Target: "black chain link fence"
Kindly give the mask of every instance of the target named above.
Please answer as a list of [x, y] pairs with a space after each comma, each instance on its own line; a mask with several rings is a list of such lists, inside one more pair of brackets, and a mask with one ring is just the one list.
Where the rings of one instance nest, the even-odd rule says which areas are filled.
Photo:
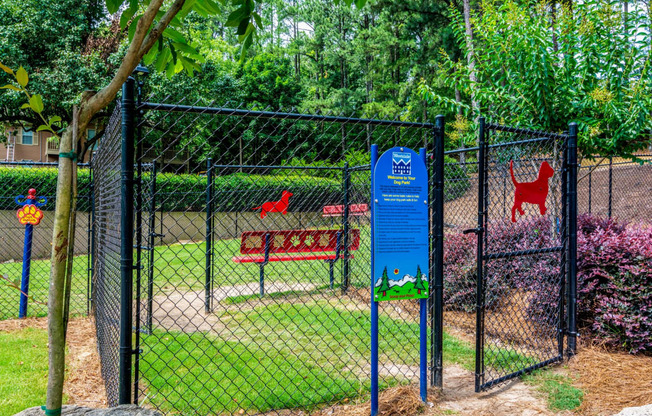
[[[294, 408], [306, 409], [368, 394], [370, 363], [370, 280], [369, 145], [376, 142], [384, 150], [398, 144], [417, 148], [432, 145], [433, 125], [224, 108], [143, 103], [136, 129], [134, 271], [133, 333], [135, 402], [173, 414], [259, 414]], [[110, 404], [118, 402], [119, 338], [119, 173], [118, 116], [116, 112], [94, 161], [97, 238], [93, 295], [103, 372]], [[416, 300], [380, 304], [380, 388], [416, 382], [419, 376], [419, 308]]]
[[[23, 265], [23, 253], [26, 227], [18, 222], [16, 212], [22, 205], [17, 205], [16, 198], [21, 195], [27, 196], [30, 188], [36, 189], [38, 197], [47, 197], [47, 203], [39, 207], [45, 214], [39, 225], [34, 226], [30, 269], [27, 316], [41, 317], [47, 315], [47, 305], [50, 270], [51, 243], [56, 199], [56, 187], [58, 170], [56, 163], [20, 162], [0, 162], [0, 249], [0, 320], [18, 318], [21, 281]], [[88, 165], [80, 164], [78, 171], [78, 206], [75, 242], [75, 255], [72, 277], [70, 315], [87, 315], [89, 306], [89, 271], [91, 191], [91, 174]]]
[[[447, 169], [461, 173], [450, 174], [446, 184], [447, 196], [456, 193], [456, 198], [446, 201], [444, 211], [445, 238], [444, 250], [444, 327], [447, 334], [460, 338], [468, 348], [474, 348], [474, 363], [466, 362], [467, 369], [475, 368], [477, 390], [481, 390], [531, 369], [559, 360], [562, 355], [561, 329], [565, 327], [563, 311], [566, 242], [565, 213], [565, 136], [487, 125], [483, 159], [480, 147], [448, 151]], [[534, 192], [515, 195], [515, 182], [536, 182]], [[477, 276], [480, 265], [482, 269], [482, 286], [478, 291]], [[545, 201], [535, 194], [548, 189]], [[478, 246], [477, 235], [482, 235], [482, 245]], [[515, 196], [524, 203], [515, 203]], [[513, 160], [513, 176], [510, 166]], [[479, 224], [479, 212], [483, 218]]]
[[102, 140], [92, 161], [93, 167], [94, 213], [93, 212], [94, 236], [92, 243], [93, 259], [92, 299], [93, 313], [95, 319], [98, 349], [100, 357], [102, 376], [104, 380], [109, 405], [114, 406], [118, 403], [119, 375], [120, 306], [121, 278], [120, 272], [121, 222], [121, 141], [120, 106], [117, 106], [109, 120]]
[[639, 152], [635, 159], [628, 157], [604, 157], [596, 156], [583, 158], [578, 174], [578, 212], [591, 214], [603, 217], [615, 218], [622, 221], [636, 223], [640, 222], [648, 224], [652, 223], [652, 196], [650, 184], [652, 180], [652, 153], [646, 152]]

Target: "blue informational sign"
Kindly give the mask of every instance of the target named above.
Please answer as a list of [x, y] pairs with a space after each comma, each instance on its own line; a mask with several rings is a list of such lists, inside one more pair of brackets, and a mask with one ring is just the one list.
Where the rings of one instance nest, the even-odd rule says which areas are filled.
[[422, 157], [411, 149], [396, 146], [380, 156], [373, 172], [373, 231], [374, 235], [373, 256], [374, 301], [383, 301], [407, 299], [428, 299], [429, 241], [428, 171]]

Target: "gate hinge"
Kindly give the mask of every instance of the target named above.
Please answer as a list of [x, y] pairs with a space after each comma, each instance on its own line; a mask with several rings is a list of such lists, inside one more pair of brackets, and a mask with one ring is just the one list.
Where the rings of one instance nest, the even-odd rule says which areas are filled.
[[132, 352], [133, 355], [140, 354], [144, 353], [142, 352], [144, 351], [140, 348], [136, 348], [138, 349], [133, 349]]
[[476, 227], [478, 228], [467, 229], [463, 231], [463, 234], [466, 234], [473, 233], [477, 235], [484, 231], [484, 227]]

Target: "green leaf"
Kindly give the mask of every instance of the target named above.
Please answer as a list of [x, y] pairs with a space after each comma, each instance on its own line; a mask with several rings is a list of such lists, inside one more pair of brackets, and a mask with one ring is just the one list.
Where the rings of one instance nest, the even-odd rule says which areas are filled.
[[139, 15], [135, 17], [130, 25], [128, 32], [128, 36], [130, 41], [133, 39], [137, 26], [138, 22], [142, 16], [142, 14], [139, 14]]
[[51, 130], [50, 126], [46, 125], [41, 125], [36, 129], [37, 133], [39, 131], [47, 131]]
[[123, 2], [123, 0], [106, 0], [106, 6], [109, 13], [112, 14], [116, 13], [119, 9]]
[[0, 64], [0, 69], [4, 70], [7, 73], [13, 75], [13, 70], [6, 66], [1, 63]]
[[187, 41], [186, 40], [183, 34], [172, 28], [169, 27], [164, 30], [163, 35], [168, 38], [171, 39], [176, 42], [184, 43]]
[[123, 29], [126, 27], [130, 20], [138, 10], [138, 4], [136, 1], [135, 6], [135, 8], [133, 2], [128, 9], [123, 12], [120, 18], [120, 28]]
[[250, 22], [250, 18], [243, 19], [240, 23], [236, 32], [237, 35], [241, 36], [246, 34]]
[[24, 109], [30, 108], [30, 107], [29, 103], [25, 103], [19, 108]]
[[364, 7], [367, 1], [368, 0], [355, 0], [355, 4], [357, 8], [361, 8]]
[[30, 98], [29, 103], [29, 104], [33, 111], [37, 113], [41, 113], [42, 112], [44, 107], [43, 104], [41, 96], [42, 95], [36, 94]]
[[59, 116], [53, 116], [49, 118], [48, 123], [51, 125], [55, 123], [57, 123], [61, 122], [61, 117]]
[[258, 27], [258, 28], [262, 29], [263, 27], [262, 23], [262, 19], [260, 15], [258, 13], [254, 12], [252, 14]]
[[23, 91], [19, 88], [14, 86], [15, 85], [8, 84], [0, 88], [1, 89], [8, 89], [20, 92], [22, 92]]
[[234, 11], [229, 15], [225, 24], [225, 26], [230, 27], [237, 27], [239, 26], [241, 21], [248, 17], [246, 12], [246, 8], [244, 6], [239, 8]]
[[178, 50], [184, 52], [188, 54], [197, 54], [197, 50], [186, 43], [174, 42], [172, 42], [172, 45]]
[[155, 67], [157, 71], [162, 72], [165, 68], [167, 63], [168, 63], [170, 56], [170, 50], [166, 48], [159, 54], [155, 64]]
[[148, 53], [144, 55], [143, 60], [144, 64], [147, 65], [151, 65], [151, 63], [154, 62], [154, 58], [155, 59], [158, 52], [157, 48], [152, 47], [148, 52]]
[[20, 67], [16, 73], [16, 79], [19, 84], [23, 87], [24, 87], [28, 84], [29, 78], [26, 70], [21, 66]]

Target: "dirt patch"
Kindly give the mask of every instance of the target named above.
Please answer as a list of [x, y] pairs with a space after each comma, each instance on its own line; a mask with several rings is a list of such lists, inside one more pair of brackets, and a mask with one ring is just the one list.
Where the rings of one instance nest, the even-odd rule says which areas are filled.
[[101, 374], [100, 360], [97, 347], [94, 321], [90, 318], [82, 318], [71, 321], [68, 328], [67, 340], [68, 348], [67, 362], [68, 368], [68, 377], [64, 386], [64, 392], [68, 397], [68, 404], [97, 408], [107, 407], [107, 401], [104, 384]]
[[578, 386], [586, 393], [580, 410], [583, 415], [609, 415], [617, 413], [625, 407], [632, 407], [641, 406], [652, 403], [652, 357], [638, 356], [622, 353], [610, 352], [599, 346], [588, 346], [581, 349], [578, 354], [570, 362], [570, 368], [579, 375]]
[[545, 401], [529, 386], [517, 379], [495, 388], [488, 392], [480, 393], [474, 393], [474, 374], [457, 366], [445, 366], [443, 377], [444, 388], [437, 404], [438, 409], [433, 409], [430, 415], [442, 414], [444, 410], [454, 411], [461, 415], [478, 416], [506, 416], [521, 415], [525, 416], [544, 415], [550, 415], [555, 414], [548, 410]]
[[[388, 389], [382, 392], [379, 397], [379, 403], [378, 416], [388, 416], [411, 415], [422, 414], [426, 407], [422, 401], [416, 388], [408, 386], [402, 386]], [[313, 416], [365, 416], [370, 414], [371, 407], [369, 402], [351, 405], [337, 405], [319, 411], [313, 414]]]

